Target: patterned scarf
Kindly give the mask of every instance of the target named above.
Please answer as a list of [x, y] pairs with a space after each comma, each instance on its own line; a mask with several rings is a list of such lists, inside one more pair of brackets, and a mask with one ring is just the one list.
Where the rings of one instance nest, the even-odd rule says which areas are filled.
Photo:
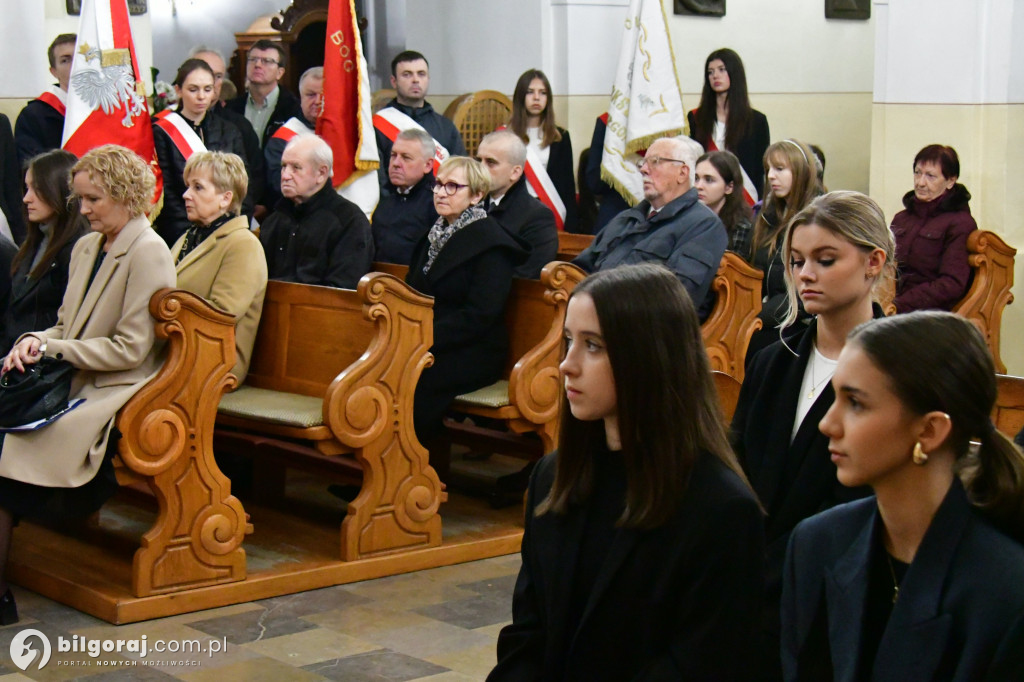
[[443, 217], [439, 217], [428, 233], [428, 238], [430, 245], [428, 249], [428, 258], [422, 272], [427, 275], [437, 256], [451, 236], [466, 226], [487, 216], [486, 211], [478, 204], [466, 209], [454, 223], [447, 224]]

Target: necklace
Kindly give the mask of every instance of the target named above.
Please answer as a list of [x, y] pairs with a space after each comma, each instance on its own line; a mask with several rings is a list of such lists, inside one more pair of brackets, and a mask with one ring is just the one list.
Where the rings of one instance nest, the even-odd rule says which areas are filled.
[[806, 398], [808, 401], [813, 400], [815, 396], [826, 382], [832, 378], [835, 370], [834, 365], [830, 370], [826, 369], [824, 378], [819, 381], [817, 378], [817, 367], [825, 358], [820, 353], [815, 345], [813, 349], [814, 353], [811, 359], [811, 385], [807, 393]]
[[895, 604], [899, 596], [899, 585], [896, 576], [891, 555], [886, 551], [885, 553], [889, 570], [893, 583], [893, 592], [892, 603]]

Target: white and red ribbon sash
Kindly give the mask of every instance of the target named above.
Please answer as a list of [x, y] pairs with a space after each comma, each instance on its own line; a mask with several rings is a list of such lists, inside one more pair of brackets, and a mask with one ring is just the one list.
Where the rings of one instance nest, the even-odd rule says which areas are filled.
[[[741, 163], [739, 165], [744, 185], [743, 189], [744, 193], [744, 197], [749, 206], [754, 206], [759, 199], [756, 187], [744, 168]], [[706, 151], [720, 151], [717, 146], [712, 136], [709, 136], [708, 145]], [[695, 108], [692, 112], [695, 119], [697, 110]]]
[[303, 135], [314, 134], [312, 130], [296, 117], [292, 117], [285, 123], [279, 127], [271, 137], [276, 138], [288, 142], [298, 135]]
[[205, 145], [189, 124], [181, 115], [175, 112], [170, 112], [157, 119], [156, 125], [166, 132], [186, 161], [190, 158], [193, 153], [207, 151]]
[[[536, 148], [527, 145], [527, 156], [524, 169], [529, 193], [540, 201], [551, 210], [555, 218], [557, 230], [563, 231], [566, 217], [566, 208], [557, 191]], [[508, 130], [507, 126], [498, 126], [497, 130]]]
[[48, 90], [44, 91], [37, 99], [45, 103], [50, 106], [62, 116], [66, 116], [66, 93], [57, 86], [51, 86]]
[[[399, 133], [405, 130], [414, 129], [426, 130], [410, 117], [393, 107], [387, 107], [377, 112], [373, 117], [373, 126], [394, 143]], [[434, 138], [435, 150], [433, 168], [435, 176], [440, 165], [451, 153]]]

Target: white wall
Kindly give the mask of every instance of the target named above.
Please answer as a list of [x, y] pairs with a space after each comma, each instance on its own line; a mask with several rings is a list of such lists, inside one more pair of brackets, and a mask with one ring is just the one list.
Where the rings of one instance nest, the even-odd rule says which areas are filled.
[[[1011, 38], [1024, 34], [1024, 3], [1012, 0], [988, 0], [984, 2], [961, 2], [957, 0], [901, 0], [897, 2], [883, 2], [876, 5], [879, 18], [874, 100], [881, 103], [948, 103], [953, 104], [1024, 103], [1024, 46]], [[928, 36], [927, 40], [908, 40], [906, 36]]]
[[289, 4], [289, 0], [174, 0], [174, 13], [171, 0], [149, 0], [149, 12], [154, 27], [152, 39], [153, 61], [161, 72], [158, 78], [169, 82], [173, 79], [177, 69], [193, 46], [201, 44], [220, 49], [228, 61], [236, 46], [235, 32], [243, 32], [259, 17], [276, 13]]

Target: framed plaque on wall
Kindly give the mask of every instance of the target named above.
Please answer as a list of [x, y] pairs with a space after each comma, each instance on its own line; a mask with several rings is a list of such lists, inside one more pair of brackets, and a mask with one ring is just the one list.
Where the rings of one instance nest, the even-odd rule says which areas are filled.
[[[147, 11], [147, 0], [127, 0], [128, 7], [130, 15], [144, 15]], [[69, 15], [80, 15], [81, 9], [81, 0], [66, 0], [66, 10]]]
[[869, 19], [871, 9], [870, 0], [825, 0], [825, 17], [828, 19], [842, 19], [865, 20]]

